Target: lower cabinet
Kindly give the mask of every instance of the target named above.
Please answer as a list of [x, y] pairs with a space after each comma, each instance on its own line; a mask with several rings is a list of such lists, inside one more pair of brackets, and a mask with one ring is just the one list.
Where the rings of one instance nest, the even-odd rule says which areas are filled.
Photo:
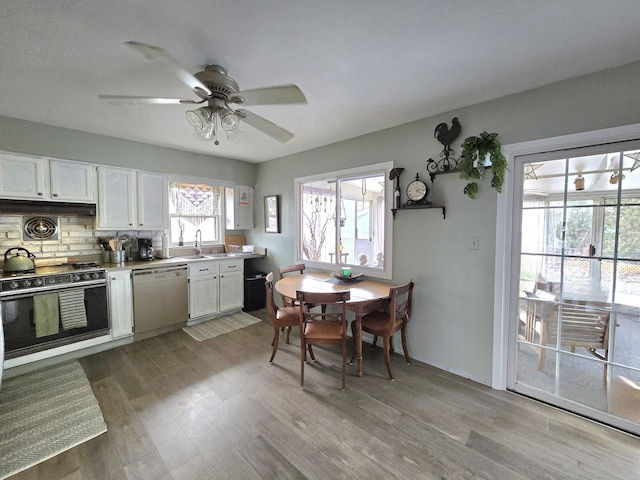
[[219, 261], [213, 261], [211, 262], [197, 262], [189, 265], [189, 321], [212, 317], [218, 312], [219, 282]]
[[195, 323], [212, 318], [221, 313], [242, 309], [244, 296], [244, 283], [243, 279], [244, 259], [233, 260], [200, 261], [189, 264], [189, 323]]
[[111, 326], [111, 335], [113, 339], [133, 335], [133, 296], [132, 289], [131, 270], [120, 270], [116, 271], [108, 272], [109, 302], [109, 311]]
[[243, 277], [244, 269], [244, 260], [240, 259], [236, 261], [226, 260], [220, 262], [219, 312], [224, 312], [230, 310], [237, 310], [242, 309], [244, 297], [244, 281]]

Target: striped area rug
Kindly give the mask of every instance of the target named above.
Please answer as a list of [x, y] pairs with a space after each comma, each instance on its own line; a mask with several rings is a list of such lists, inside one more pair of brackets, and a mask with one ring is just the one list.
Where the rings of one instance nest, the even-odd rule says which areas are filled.
[[0, 392], [0, 479], [4, 479], [108, 431], [102, 413], [82, 367], [76, 359], [75, 360], [3, 380]]
[[183, 330], [196, 340], [201, 342], [230, 332], [242, 328], [252, 325], [262, 320], [244, 312], [239, 312], [233, 314], [217, 318], [191, 326], [184, 327]]

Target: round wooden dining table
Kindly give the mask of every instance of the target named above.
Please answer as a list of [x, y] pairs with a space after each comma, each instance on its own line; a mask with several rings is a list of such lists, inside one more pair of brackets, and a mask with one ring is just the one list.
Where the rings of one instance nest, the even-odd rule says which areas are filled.
[[362, 339], [361, 320], [362, 316], [371, 311], [380, 307], [380, 302], [389, 298], [390, 294], [389, 289], [395, 285], [367, 279], [359, 279], [347, 281], [338, 280], [328, 273], [318, 272], [282, 277], [275, 285], [275, 290], [286, 298], [295, 299], [297, 291], [314, 292], [350, 292], [350, 299], [347, 303], [347, 308], [355, 313], [356, 331], [355, 345], [357, 364], [357, 375], [362, 377]]

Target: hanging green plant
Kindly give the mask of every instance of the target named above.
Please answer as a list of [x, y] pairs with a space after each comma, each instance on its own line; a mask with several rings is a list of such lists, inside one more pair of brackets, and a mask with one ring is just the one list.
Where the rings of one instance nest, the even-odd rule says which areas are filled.
[[[478, 136], [472, 136], [465, 139], [462, 145], [462, 151], [458, 167], [460, 171], [460, 178], [468, 180], [473, 179], [482, 180], [484, 171], [487, 167], [485, 161], [488, 155], [491, 165], [490, 165], [493, 175], [491, 182], [491, 186], [500, 192], [504, 181], [504, 177], [507, 166], [506, 160], [501, 150], [501, 144], [497, 139], [498, 133], [488, 133], [484, 131]], [[477, 196], [479, 187], [477, 181], [472, 181], [465, 186], [464, 193], [474, 200]]]

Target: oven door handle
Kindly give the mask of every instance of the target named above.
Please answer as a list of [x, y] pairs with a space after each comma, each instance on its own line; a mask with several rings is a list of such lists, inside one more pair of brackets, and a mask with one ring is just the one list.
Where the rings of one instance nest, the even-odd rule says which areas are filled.
[[36, 287], [28, 289], [25, 289], [14, 292], [3, 292], [0, 296], [0, 302], [6, 300], [15, 299], [19, 299], [33, 296], [34, 294], [55, 293], [71, 289], [86, 289], [103, 287], [106, 288], [107, 284], [105, 280], [100, 280], [93, 282], [88, 282], [80, 284], [67, 284], [63, 286], [49, 287]]

